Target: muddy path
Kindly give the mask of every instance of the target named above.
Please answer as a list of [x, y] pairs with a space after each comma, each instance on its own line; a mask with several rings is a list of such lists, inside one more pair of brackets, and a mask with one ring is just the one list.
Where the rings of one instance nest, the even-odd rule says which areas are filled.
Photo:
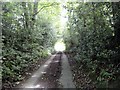
[[59, 79], [61, 76], [61, 72], [62, 70], [61, 65], [61, 61], [62, 53], [57, 53], [53, 55], [51, 55], [51, 56], [43, 65], [42, 64], [40, 68], [39, 66], [39, 69], [34, 72], [33, 73], [29, 78], [30, 79], [24, 80], [26, 81], [22, 83], [16, 87], [12, 88], [7, 88], [4, 90], [27, 90], [25, 89], [30, 90], [37, 90], [35, 89], [40, 90], [44, 89], [46, 90], [52, 88], [59, 88], [60, 84]]
[[[18, 87], [12, 88], [12, 90], [27, 90], [25, 89], [30, 90], [41, 90], [45, 89], [43, 90], [55, 89], [59, 89], [59, 90], [63, 88], [75, 88], [74, 84], [73, 83], [72, 73], [70, 67], [70, 65], [69, 65], [67, 56], [63, 53], [57, 53], [53, 55], [43, 64], [43, 65], [30, 76], [30, 78], [20, 85]], [[6, 89], [6, 90], [10, 90], [10, 89]]]
[[44, 71], [42, 77], [39, 78], [35, 84], [36, 88], [59, 88], [60, 83], [59, 80], [59, 79], [61, 75], [61, 58], [62, 54], [56, 54], [55, 58], [53, 60], [50, 64], [49, 68], [47, 68], [45, 72]]

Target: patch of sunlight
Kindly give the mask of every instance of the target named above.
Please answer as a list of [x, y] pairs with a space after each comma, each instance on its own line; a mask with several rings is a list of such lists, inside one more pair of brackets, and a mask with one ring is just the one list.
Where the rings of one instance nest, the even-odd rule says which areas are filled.
[[112, 32], [112, 36], [115, 36], [114, 32], [113, 34]]
[[56, 51], [65, 51], [66, 47], [64, 43], [65, 42], [56, 42], [54, 48]]
[[47, 67], [49, 65], [44, 65], [44, 67]]
[[36, 85], [35, 88], [44, 88], [44, 86], [40, 85]]
[[38, 85], [33, 86], [31, 85], [32, 86], [27, 86], [27, 88], [44, 88], [44, 86]]
[[40, 86], [40, 85], [36, 85], [35, 88], [41, 87]]
[[58, 59], [57, 61], [53, 61], [57, 63], [58, 61], [59, 63]]
[[16, 82], [16, 84], [20, 84], [20, 82]]
[[31, 76], [34, 77], [36, 77], [36, 75]]
[[34, 88], [34, 86], [30, 85], [32, 86], [26, 86], [26, 88]]
[[42, 74], [46, 74], [46, 72], [41, 72]]

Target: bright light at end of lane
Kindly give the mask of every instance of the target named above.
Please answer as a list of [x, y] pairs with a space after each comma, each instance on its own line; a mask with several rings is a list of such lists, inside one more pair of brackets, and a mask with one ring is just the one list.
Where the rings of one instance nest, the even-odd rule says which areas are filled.
[[66, 48], [64, 43], [62, 42], [57, 42], [54, 47], [55, 50], [58, 51], [64, 51], [65, 49]]

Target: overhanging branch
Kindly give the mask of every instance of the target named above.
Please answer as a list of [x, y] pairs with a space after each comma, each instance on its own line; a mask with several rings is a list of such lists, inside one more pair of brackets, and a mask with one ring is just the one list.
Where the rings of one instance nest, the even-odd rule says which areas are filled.
[[55, 5], [55, 3], [54, 3], [41, 7], [36, 13], [35, 12], [33, 16], [37, 15], [37, 14], [45, 8], [48, 7]]

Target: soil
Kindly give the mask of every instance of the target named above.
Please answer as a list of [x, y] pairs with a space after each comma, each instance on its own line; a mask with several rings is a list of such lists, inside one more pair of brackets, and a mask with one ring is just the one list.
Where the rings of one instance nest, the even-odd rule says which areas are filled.
[[53, 60], [50, 64], [50, 67], [46, 69], [46, 71], [42, 76], [42, 78], [41, 76], [35, 86], [37, 86], [38, 84], [39, 88], [59, 88], [60, 82], [59, 84], [59, 79], [61, 75], [61, 54], [57, 54]]
[[72, 60], [72, 55], [70, 54], [66, 54], [68, 58], [71, 68], [73, 75], [73, 79], [74, 77], [73, 81], [76, 87], [76, 88], [80, 88], [80, 90], [85, 89], [94, 90], [95, 88], [94, 84], [91, 79], [90, 79], [88, 74], [86, 73], [84, 73], [84, 71], [81, 66], [82, 65], [78, 65], [78, 63], [74, 60]]

